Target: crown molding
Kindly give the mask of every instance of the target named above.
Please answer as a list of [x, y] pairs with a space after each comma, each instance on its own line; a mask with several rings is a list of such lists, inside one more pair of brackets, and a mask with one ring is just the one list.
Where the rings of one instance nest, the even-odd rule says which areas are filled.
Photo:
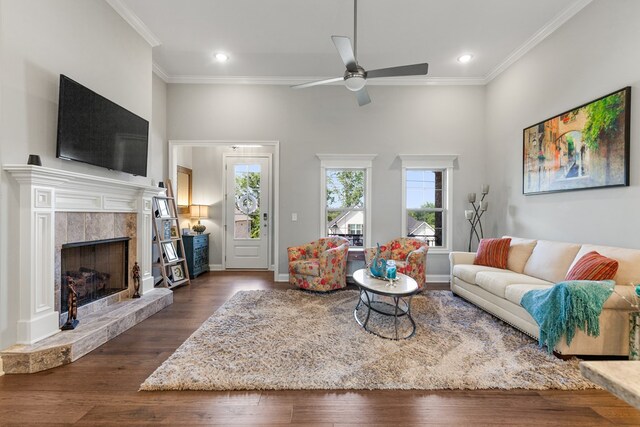
[[153, 73], [166, 83], [170, 83], [169, 82], [170, 77], [169, 76], [164, 69], [155, 62], [154, 63], [153, 61], [152, 66]]
[[155, 47], [161, 44], [161, 42], [132, 10], [121, 0], [105, 0], [129, 25], [140, 34], [151, 47]]
[[552, 19], [549, 21], [524, 43], [519, 47], [510, 53], [505, 60], [488, 73], [485, 79], [485, 84], [489, 83], [546, 38], [585, 7], [593, 1], [591, 0], [576, 0]]

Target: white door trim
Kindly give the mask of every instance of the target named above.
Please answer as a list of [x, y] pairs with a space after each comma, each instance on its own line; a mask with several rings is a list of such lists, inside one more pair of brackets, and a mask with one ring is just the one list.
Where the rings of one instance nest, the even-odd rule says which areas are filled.
[[215, 147], [235, 145], [239, 146], [248, 145], [258, 145], [275, 147], [274, 149], [271, 172], [272, 176], [273, 204], [271, 211], [272, 215], [272, 226], [274, 277], [274, 281], [278, 281], [279, 277], [279, 197], [280, 185], [279, 181], [280, 177], [279, 171], [280, 155], [280, 142], [275, 140], [168, 140], [168, 170], [169, 176], [173, 184], [176, 185], [177, 181], [176, 161], [177, 157], [177, 151], [179, 147]]
[[[269, 268], [271, 265], [272, 241], [273, 217], [271, 213], [273, 212], [273, 205], [271, 196], [273, 189], [273, 168], [272, 153], [266, 153], [247, 154], [243, 153], [223, 153], [223, 168], [222, 172], [223, 176], [222, 183], [225, 193], [227, 189], [227, 162], [229, 158], [266, 158], [268, 162], [269, 184], [268, 210], [269, 214], [268, 227], [269, 232], [267, 236], [268, 241], [267, 252], [267, 264]], [[227, 208], [227, 197], [223, 197], [222, 210], [222, 223], [224, 228], [222, 250], [222, 269], [226, 270], [226, 258], [227, 236], [228, 234], [226, 228], [227, 220], [226, 216]]]

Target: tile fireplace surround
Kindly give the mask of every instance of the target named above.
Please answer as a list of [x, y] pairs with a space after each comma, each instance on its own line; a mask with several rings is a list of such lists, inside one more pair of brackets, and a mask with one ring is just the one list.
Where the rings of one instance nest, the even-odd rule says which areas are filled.
[[[31, 345], [60, 332], [60, 250], [63, 243], [78, 241], [88, 241], [121, 236], [131, 237], [130, 254], [130, 263], [137, 259], [141, 269], [141, 294], [152, 294], [154, 290], [152, 272], [151, 248], [152, 232], [152, 197], [159, 194], [159, 188], [142, 184], [30, 165], [4, 165], [3, 169], [17, 182], [19, 206], [19, 247], [15, 248], [16, 257], [9, 262], [19, 267], [19, 304], [16, 322], [17, 334], [16, 344]], [[129, 288], [133, 285], [130, 279]]]

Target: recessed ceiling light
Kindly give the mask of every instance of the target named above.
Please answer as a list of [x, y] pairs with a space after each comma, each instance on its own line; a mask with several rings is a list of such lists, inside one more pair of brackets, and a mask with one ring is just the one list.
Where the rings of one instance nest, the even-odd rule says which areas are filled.
[[468, 63], [473, 57], [473, 55], [469, 54], [464, 54], [457, 58], [458, 62], [463, 63]]
[[227, 55], [223, 53], [218, 53], [216, 54], [215, 55], [215, 59], [219, 62], [225, 62], [229, 59], [228, 55]]

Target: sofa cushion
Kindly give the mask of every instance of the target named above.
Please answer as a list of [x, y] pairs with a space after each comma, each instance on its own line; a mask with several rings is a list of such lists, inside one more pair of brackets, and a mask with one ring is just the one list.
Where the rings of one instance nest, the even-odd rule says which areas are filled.
[[526, 264], [537, 242], [537, 240], [526, 239], [507, 236], [502, 236], [505, 238], [511, 238], [511, 240], [507, 262], [507, 269], [508, 269], [517, 273], [523, 273]]
[[510, 243], [511, 239], [509, 238], [502, 239], [481, 239], [474, 262], [475, 265], [480, 265], [504, 269], [506, 269]]
[[479, 265], [459, 264], [454, 266], [452, 272], [453, 276], [457, 277], [463, 280], [468, 283], [472, 284], [476, 284], [476, 274], [482, 271], [500, 272], [504, 272], [507, 270], [500, 269]]
[[617, 285], [623, 285], [636, 284], [640, 283], [640, 250], [636, 249], [621, 248], [605, 246], [591, 245], [584, 244], [581, 248], [576, 257], [571, 267], [577, 263], [582, 256], [591, 251], [596, 251], [602, 255], [618, 261], [618, 270], [613, 280], [615, 280]]
[[581, 245], [577, 244], [538, 240], [527, 262], [523, 271], [524, 274], [542, 279], [551, 282], [556, 283], [563, 281], [572, 263], [581, 247]]
[[531, 290], [547, 289], [554, 285], [552, 284], [513, 284], [507, 287], [505, 291], [505, 298], [512, 303], [520, 305], [521, 300], [525, 293]]
[[487, 291], [502, 298], [505, 298], [505, 292], [507, 287], [514, 284], [531, 284], [548, 286], [552, 285], [552, 283], [526, 275], [512, 272], [486, 272], [479, 272], [476, 276], [476, 284]]
[[573, 264], [566, 276], [565, 280], [588, 280], [593, 281], [612, 280], [615, 276], [618, 269], [618, 261], [601, 255], [596, 251], [591, 251], [579, 258], [579, 260]]
[[312, 259], [293, 261], [289, 263], [290, 269], [294, 274], [298, 274], [314, 276], [319, 276], [319, 259]]

